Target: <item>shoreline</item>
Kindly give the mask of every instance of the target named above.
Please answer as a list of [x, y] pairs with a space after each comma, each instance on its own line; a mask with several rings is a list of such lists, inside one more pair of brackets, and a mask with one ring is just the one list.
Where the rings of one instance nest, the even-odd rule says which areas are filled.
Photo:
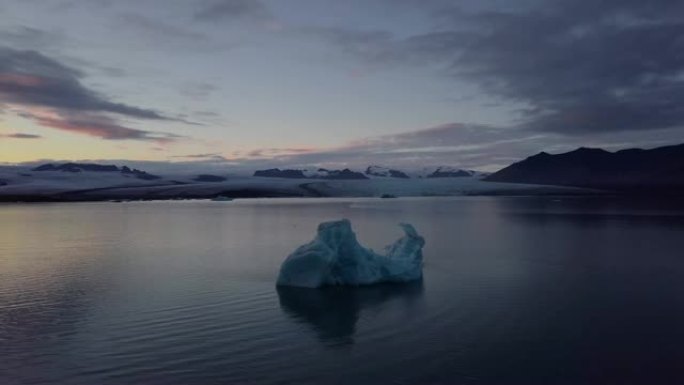
[[341, 198], [345, 197], [372, 198], [477, 196], [545, 197], [584, 196], [604, 196], [646, 198], [684, 199], [684, 193], [682, 189], [659, 186], [638, 186], [625, 189], [596, 188], [582, 187], [491, 182], [475, 178], [421, 179], [404, 180], [388, 179], [375, 179], [352, 181], [311, 180], [307, 181], [272, 178], [236, 178], [217, 183], [195, 183], [173, 179], [151, 183], [139, 183], [111, 184], [105, 180], [63, 180], [59, 183], [38, 180], [32, 183], [12, 183], [0, 186], [0, 203], [102, 202], [113, 201], [160, 201], [214, 199], [220, 197], [235, 199], [264, 198]]
[[[286, 192], [246, 190], [235, 190], [218, 194], [204, 195], [187, 195], [151, 196], [129, 195], [101, 196], [82, 196], [78, 195], [70, 196], [65, 194], [51, 195], [0, 195], [0, 204], [25, 203], [89, 203], [106, 202], [117, 203], [205, 200], [209, 201], [218, 197], [224, 197], [234, 199], [259, 199], [282, 198], [320, 199], [335, 198], [360, 198], [389, 199], [381, 196], [363, 195], [332, 195], [294, 194]], [[608, 192], [578, 191], [573, 192], [553, 190], [536, 192], [515, 190], [497, 191], [443, 195], [437, 194], [409, 195], [392, 197], [390, 200], [401, 198], [445, 198], [468, 197], [537, 197], [542, 198], [546, 197], [555, 198], [601, 197], [632, 198], [646, 197], [643, 195], [620, 194]]]

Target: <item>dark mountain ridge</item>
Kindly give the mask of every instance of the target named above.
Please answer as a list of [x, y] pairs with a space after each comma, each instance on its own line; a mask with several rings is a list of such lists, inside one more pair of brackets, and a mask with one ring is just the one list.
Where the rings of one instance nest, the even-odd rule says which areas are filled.
[[596, 148], [581, 148], [565, 153], [554, 155], [543, 152], [511, 165], [485, 178], [488, 181], [586, 187], [617, 191], [638, 192], [684, 193], [684, 144], [651, 149], [628, 149], [612, 152]]
[[435, 171], [431, 173], [426, 176], [428, 178], [436, 178], [459, 177], [469, 177], [474, 175], [473, 171], [468, 171], [460, 169], [453, 169], [446, 167], [438, 167]]
[[207, 182], [212, 183], [223, 182], [227, 180], [227, 178], [226, 177], [208, 174], [201, 174], [192, 179], [194, 180], [192, 181], [201, 182]]
[[129, 175], [144, 180], [154, 180], [162, 178], [160, 176], [153, 175], [141, 170], [136, 169], [132, 169], [126, 166], [119, 167], [115, 165], [106, 165], [87, 163], [71, 163], [55, 164], [49, 163], [34, 168], [31, 170], [36, 172], [51, 171], [56, 171], [76, 173], [83, 172], [117, 172], [125, 175]]
[[305, 179], [306, 175], [301, 170], [287, 169], [271, 168], [273, 169], [259, 170], [254, 172], [253, 176], [258, 177], [271, 177], [282, 178], [301, 179]]

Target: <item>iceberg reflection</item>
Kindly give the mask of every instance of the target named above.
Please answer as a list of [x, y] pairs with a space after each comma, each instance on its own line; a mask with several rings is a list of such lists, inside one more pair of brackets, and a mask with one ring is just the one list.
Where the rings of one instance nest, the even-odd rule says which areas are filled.
[[422, 298], [424, 289], [422, 280], [414, 282], [399, 284], [389, 283], [369, 286], [353, 287], [335, 286], [318, 289], [278, 286], [277, 290], [282, 310], [296, 321], [310, 324], [322, 342], [337, 344], [351, 344], [356, 330], [356, 325], [362, 311], [369, 308], [375, 308], [398, 302], [403, 308], [411, 307]]

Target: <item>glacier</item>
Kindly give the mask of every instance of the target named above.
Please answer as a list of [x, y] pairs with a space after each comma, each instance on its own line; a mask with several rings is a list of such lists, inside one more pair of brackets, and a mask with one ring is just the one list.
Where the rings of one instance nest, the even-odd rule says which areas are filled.
[[425, 244], [424, 238], [420, 236], [412, 225], [404, 223], [400, 224], [404, 232], [404, 236], [385, 248], [385, 254], [379, 254], [359, 244], [348, 219], [319, 223], [316, 238], [311, 242], [301, 246], [286, 258], [281, 266], [277, 282], [277, 286], [289, 286], [315, 288], [331, 285], [347, 285], [356, 286], [387, 282], [407, 282], [421, 279], [423, 260], [422, 249]]

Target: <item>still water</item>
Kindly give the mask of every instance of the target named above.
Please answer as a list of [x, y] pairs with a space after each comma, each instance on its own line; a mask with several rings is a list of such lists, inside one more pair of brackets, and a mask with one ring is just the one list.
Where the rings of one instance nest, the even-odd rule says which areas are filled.
[[[684, 384], [684, 204], [592, 198], [516, 198], [468, 197], [464, 198], [370, 199], [270, 199], [266, 200], [0, 205], [0, 384], [452, 384]], [[398, 222], [411, 222], [426, 239], [424, 281], [408, 285], [386, 285], [353, 289], [276, 289], [274, 284], [281, 260], [297, 246], [312, 239], [318, 222], [349, 217], [362, 244], [378, 249], [402, 235]]]

